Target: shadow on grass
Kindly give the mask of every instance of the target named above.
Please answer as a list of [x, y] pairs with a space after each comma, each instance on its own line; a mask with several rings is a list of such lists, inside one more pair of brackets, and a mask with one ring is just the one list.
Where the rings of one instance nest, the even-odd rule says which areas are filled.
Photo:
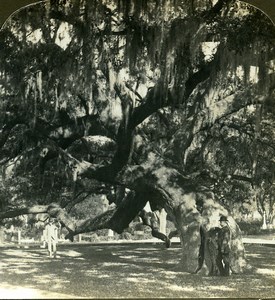
[[59, 258], [51, 259], [46, 256], [46, 250], [38, 248], [22, 249], [3, 248], [0, 255], [0, 276], [1, 280], [0, 287], [5, 286], [21, 287], [71, 295], [75, 297], [101, 298], [106, 297], [112, 298], [116, 297], [123, 298], [157, 298], [161, 297], [172, 298], [196, 297], [200, 298], [215, 297], [244, 297], [261, 298], [274, 297], [275, 273], [275, 257], [274, 248], [257, 245], [247, 245], [247, 256], [250, 263], [258, 269], [257, 273], [246, 275], [235, 275], [228, 278], [203, 276], [199, 274], [195, 275], [178, 271], [178, 265], [181, 255], [181, 250], [178, 245], [166, 250], [163, 245], [105, 245], [99, 246], [70, 244], [72, 245], [59, 245], [58, 250]]

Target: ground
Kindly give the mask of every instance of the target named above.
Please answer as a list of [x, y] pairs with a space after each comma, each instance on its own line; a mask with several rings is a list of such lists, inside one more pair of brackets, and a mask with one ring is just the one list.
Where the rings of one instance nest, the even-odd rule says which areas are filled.
[[244, 275], [233, 275], [229, 278], [204, 276], [199, 274], [195, 275], [178, 271], [177, 267], [181, 254], [180, 245], [174, 244], [170, 249], [166, 249], [162, 244], [145, 244], [138, 244], [94, 245], [90, 244], [82, 245], [77, 244], [59, 245], [59, 258], [51, 259], [46, 256], [46, 249], [42, 249], [36, 246], [25, 249], [2, 247], [0, 255], [0, 298], [4, 299], [11, 298], [56, 298], [79, 298], [83, 297], [94, 298], [193, 298], [222, 297], [237, 298], [266, 298], [275, 297], [275, 252], [273, 246], [253, 245], [246, 245], [247, 257], [250, 263], [258, 269], [256, 273]]

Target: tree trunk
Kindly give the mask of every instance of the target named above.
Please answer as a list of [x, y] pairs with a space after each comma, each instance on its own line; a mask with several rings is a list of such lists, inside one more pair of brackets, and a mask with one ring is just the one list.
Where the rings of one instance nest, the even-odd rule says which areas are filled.
[[228, 216], [228, 224], [230, 228], [231, 234], [230, 249], [231, 247], [230, 260], [230, 266], [232, 273], [238, 274], [243, 273], [251, 269], [246, 260], [244, 246], [242, 240], [241, 230], [233, 218], [229, 215], [227, 210], [211, 198], [205, 199], [203, 205], [201, 213], [198, 210], [196, 206], [196, 200], [197, 196], [195, 193], [191, 193], [184, 196], [183, 202], [175, 209], [175, 216], [177, 229], [180, 235], [182, 250], [182, 270], [192, 273], [198, 271], [210, 273], [212, 268], [212, 263], [210, 258], [212, 254], [210, 253], [207, 245], [208, 237], [208, 233], [211, 228], [219, 227], [219, 219], [221, 215]]
[[228, 217], [228, 221], [232, 236], [231, 237], [231, 247], [230, 264], [232, 273], [239, 274], [239, 273], [243, 273], [249, 271], [251, 267], [248, 264], [245, 257], [245, 249], [242, 240], [242, 236], [241, 231], [238, 225], [232, 217]]
[[184, 196], [184, 202], [177, 207], [175, 211], [176, 226], [179, 234], [182, 248], [182, 259], [181, 264], [182, 270], [187, 272], [194, 273], [198, 267], [198, 261], [200, 245], [201, 242], [200, 229], [201, 222], [200, 221], [201, 217], [196, 207], [195, 199], [192, 194]]
[[266, 229], [267, 229], [266, 215], [266, 213], [264, 210], [263, 217], [263, 223], [261, 228], [265, 230]]
[[159, 213], [160, 227], [159, 231], [163, 234], [166, 235], [166, 230], [167, 222], [167, 218], [166, 220], [167, 215], [166, 211], [164, 209], [160, 209], [162, 210]]
[[0, 226], [0, 244], [3, 244], [4, 242], [4, 227], [2, 226]]

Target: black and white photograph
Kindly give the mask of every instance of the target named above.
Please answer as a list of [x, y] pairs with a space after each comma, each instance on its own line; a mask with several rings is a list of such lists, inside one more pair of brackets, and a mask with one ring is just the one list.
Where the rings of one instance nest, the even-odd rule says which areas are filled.
[[0, 0], [0, 299], [141, 299], [220, 298], [272, 299], [275, 295], [275, 0], [57, 0]]

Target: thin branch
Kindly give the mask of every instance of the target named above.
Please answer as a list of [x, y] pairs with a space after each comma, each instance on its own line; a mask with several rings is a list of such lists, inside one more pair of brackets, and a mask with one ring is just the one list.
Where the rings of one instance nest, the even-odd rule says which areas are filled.
[[137, 96], [140, 101], [139, 102], [143, 101], [143, 99], [139, 93], [138, 94], [137, 90], [135, 90], [127, 83], [124, 85], [132, 92]]

